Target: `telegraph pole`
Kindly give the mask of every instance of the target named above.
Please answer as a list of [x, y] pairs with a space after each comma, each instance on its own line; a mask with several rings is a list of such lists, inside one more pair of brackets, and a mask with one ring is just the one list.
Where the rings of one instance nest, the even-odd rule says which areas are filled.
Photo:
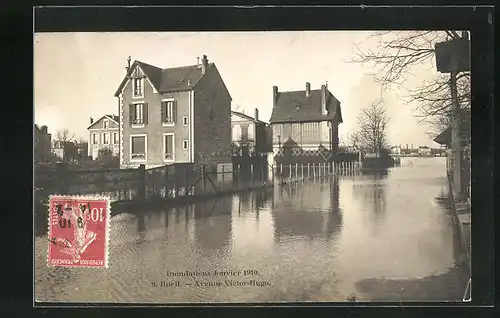
[[455, 188], [456, 193], [461, 197], [461, 171], [462, 167], [461, 162], [461, 151], [460, 128], [461, 128], [460, 121], [460, 106], [458, 101], [457, 82], [457, 73], [458, 75], [456, 59], [453, 55], [451, 61], [450, 83], [451, 97], [452, 111], [451, 115], [452, 137], [451, 143], [452, 149], [452, 162], [453, 168], [452, 172], [453, 180], [453, 184]]
[[462, 197], [463, 193], [462, 178], [462, 157], [463, 155], [461, 137], [462, 125], [461, 123], [462, 117], [460, 106], [458, 99], [457, 84], [457, 78], [458, 72], [470, 71], [470, 60], [469, 37], [467, 31], [462, 32], [461, 36], [453, 31], [447, 32], [453, 39], [435, 44], [436, 60], [437, 70], [442, 73], [450, 73], [451, 105], [451, 127], [452, 133], [451, 144], [452, 184], [454, 192], [456, 192], [458, 197]]

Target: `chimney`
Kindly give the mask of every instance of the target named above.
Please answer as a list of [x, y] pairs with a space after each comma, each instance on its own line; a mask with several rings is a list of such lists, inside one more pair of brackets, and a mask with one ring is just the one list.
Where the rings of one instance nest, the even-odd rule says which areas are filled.
[[90, 124], [92, 124], [94, 120], [92, 119], [94, 118], [90, 117]]
[[202, 66], [201, 64], [202, 70], [202, 74], [205, 74], [208, 66], [208, 60], [206, 55], [203, 55], [202, 62]]
[[45, 125], [44, 124], [41, 128], [42, 133], [47, 134], [48, 130], [47, 126]]
[[200, 68], [200, 59], [201, 58], [197, 57], [197, 67]]
[[278, 88], [277, 86], [273, 86], [273, 108], [275, 108], [277, 104], [278, 94]]
[[321, 100], [322, 114], [325, 115], [327, 114], [327, 110], [326, 97], [326, 85], [322, 85], [321, 88]]
[[258, 118], [259, 113], [258, 108], [255, 108], [255, 110], [254, 115], [255, 113], [254, 117], [256, 121], [260, 120]]
[[310, 93], [310, 83], [308, 82], [306, 82], [306, 97], [309, 97]]
[[130, 55], [127, 59], [127, 61], [126, 72], [128, 73], [130, 69], [131, 58]]

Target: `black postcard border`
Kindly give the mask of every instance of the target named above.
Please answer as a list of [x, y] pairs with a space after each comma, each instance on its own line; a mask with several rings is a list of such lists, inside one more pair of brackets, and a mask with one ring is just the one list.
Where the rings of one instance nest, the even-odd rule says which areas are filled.
[[[450, 7], [441, 6], [425, 7], [412, 6], [372, 7], [357, 6], [345, 7], [229, 7], [171, 7], [41, 7], [20, 13], [9, 11], [2, 12], [7, 18], [2, 31], [9, 45], [5, 50], [8, 66], [20, 81], [14, 81], [17, 103], [24, 106], [14, 108], [28, 113], [13, 121], [7, 122], [4, 129], [20, 132], [14, 136], [17, 142], [8, 143], [10, 153], [27, 153], [21, 158], [16, 158], [15, 163], [32, 167], [32, 151], [33, 125], [26, 120], [26, 130], [19, 129], [21, 119], [33, 118], [33, 90], [26, 83], [32, 74], [33, 32], [96, 31], [213, 31], [316, 30], [450, 29], [471, 31], [472, 53], [471, 65], [473, 108], [472, 113], [472, 192], [472, 208], [474, 212], [472, 230], [472, 270], [473, 278], [472, 291], [473, 299], [471, 305], [460, 305], [432, 303], [391, 303], [353, 304], [332, 303], [322, 304], [303, 303], [287, 304], [224, 304], [205, 307], [201, 304], [181, 305], [172, 312], [203, 314], [227, 312], [224, 307], [241, 306], [254, 314], [266, 316], [271, 306], [290, 307], [279, 309], [284, 313], [298, 312], [308, 305], [307, 314], [317, 315], [329, 308], [337, 314], [348, 314], [374, 312], [385, 317], [394, 311], [389, 308], [373, 308], [381, 306], [399, 307], [397, 315], [415, 313], [421, 315], [442, 314], [444, 310], [466, 315], [472, 305], [492, 306], [494, 294], [494, 253], [493, 158], [494, 124], [493, 101], [493, 35], [494, 21], [493, 8], [484, 6]], [[16, 262], [15, 272], [24, 280], [16, 278], [8, 272], [2, 273], [3, 295], [3, 305], [33, 304], [33, 269], [27, 269], [32, 275], [20, 275], [22, 266], [33, 266], [32, 259]], [[32, 200], [19, 200], [19, 194], [24, 193], [32, 199], [32, 190], [28, 183], [32, 180], [32, 172], [29, 168], [13, 174], [11, 186], [17, 187], [15, 195], [8, 197], [6, 203], [13, 207], [26, 202], [27, 207], [15, 213], [28, 213]], [[27, 235], [19, 242], [28, 243], [27, 237], [33, 233], [20, 234], [18, 228], [8, 227], [16, 236]], [[154, 305], [133, 304], [121, 305], [108, 304], [109, 306], [132, 307], [154, 307]], [[11, 246], [13, 255], [21, 259], [20, 246]], [[61, 309], [62, 314], [74, 316], [78, 310]], [[40, 309], [43, 316], [54, 313], [52, 309]], [[102, 306], [102, 304], [67, 304], [74, 306]], [[6, 28], [21, 21], [23, 25], [17, 25], [6, 33]], [[441, 309], [435, 306], [454, 306]], [[60, 307], [66, 307], [59, 303], [53, 305]], [[420, 306], [410, 310], [409, 306]], [[98, 312], [109, 312], [105, 308]]]

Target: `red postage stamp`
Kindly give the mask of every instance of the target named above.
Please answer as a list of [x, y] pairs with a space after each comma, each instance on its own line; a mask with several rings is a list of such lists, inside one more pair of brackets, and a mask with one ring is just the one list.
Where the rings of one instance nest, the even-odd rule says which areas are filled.
[[110, 206], [109, 198], [92, 196], [51, 196], [49, 200], [49, 229], [48, 266], [75, 267], [108, 267], [108, 249]]

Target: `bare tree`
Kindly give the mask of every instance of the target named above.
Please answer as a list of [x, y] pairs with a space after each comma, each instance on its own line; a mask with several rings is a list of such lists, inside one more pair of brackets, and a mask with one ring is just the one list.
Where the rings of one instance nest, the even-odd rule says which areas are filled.
[[386, 147], [387, 138], [386, 128], [390, 118], [387, 116], [385, 108], [381, 100], [373, 102], [371, 106], [362, 110], [357, 119], [359, 127], [358, 131], [355, 132], [353, 136], [353, 141], [363, 150], [378, 154]]
[[[359, 45], [355, 45], [356, 52], [351, 62], [371, 65], [375, 69], [372, 73], [375, 80], [381, 84], [383, 90], [395, 85], [402, 87], [403, 83], [411, 76], [415, 67], [427, 63], [433, 64], [435, 56], [435, 44], [444, 41], [461, 37], [454, 31], [385, 31], [372, 34], [368, 38], [378, 38], [377, 50], [361, 50]], [[417, 106], [413, 109], [414, 115], [420, 123], [425, 123], [430, 125], [434, 135], [448, 125], [451, 108], [451, 97], [449, 81], [449, 76], [441, 74], [436, 71], [436, 76], [431, 81], [423, 82], [418, 88], [407, 90], [407, 94], [403, 98], [406, 102]], [[468, 71], [458, 75], [457, 82], [460, 106], [465, 108], [470, 107], [470, 75]]]
[[68, 129], [64, 129], [64, 130], [57, 131], [55, 141], [61, 145], [61, 146], [65, 144], [67, 142], [73, 142], [75, 136], [74, 134], [70, 134]]

